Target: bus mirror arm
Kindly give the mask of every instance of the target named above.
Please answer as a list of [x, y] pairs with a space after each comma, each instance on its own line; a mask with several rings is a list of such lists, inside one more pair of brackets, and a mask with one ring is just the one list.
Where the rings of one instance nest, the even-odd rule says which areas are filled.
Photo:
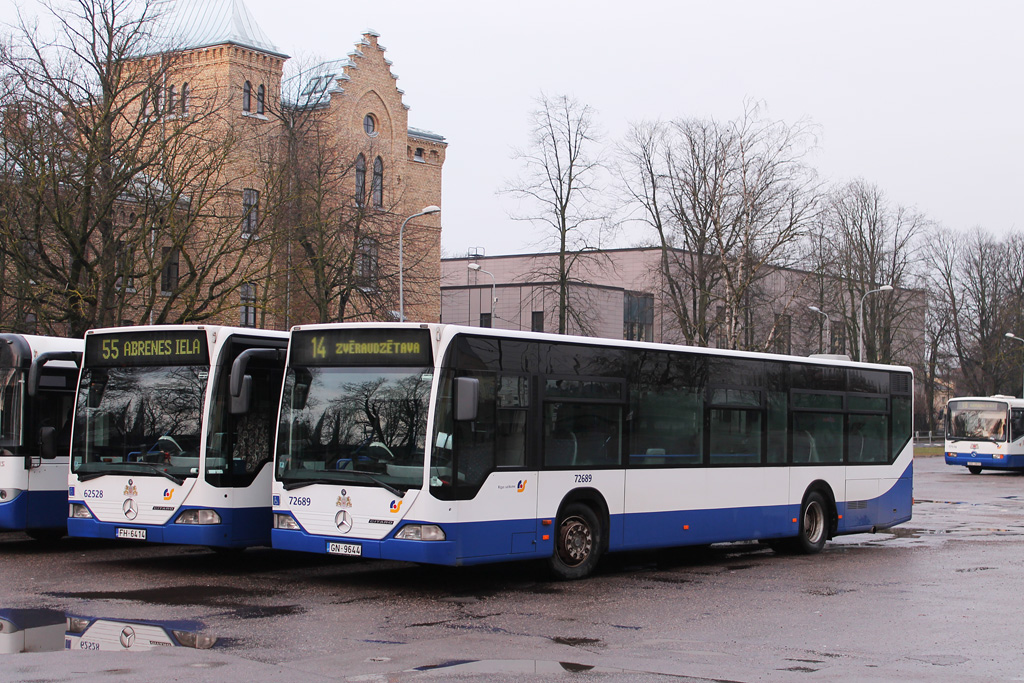
[[43, 352], [34, 358], [29, 369], [27, 392], [30, 397], [35, 397], [38, 391], [42, 369], [49, 361], [70, 361], [75, 363], [76, 367], [81, 367], [81, 363], [83, 354], [81, 352], [61, 351]]
[[471, 421], [477, 419], [479, 394], [479, 382], [478, 378], [458, 377], [455, 381], [454, 393], [455, 413], [454, 417], [456, 421]]
[[42, 459], [51, 460], [57, 457], [56, 446], [56, 441], [57, 431], [55, 427], [51, 426], [45, 426], [40, 429], [39, 434], [39, 452]]
[[247, 349], [237, 356], [233, 362], [229, 380], [230, 395], [235, 398], [240, 397], [242, 390], [243, 379], [246, 375], [249, 361], [254, 358], [283, 362], [285, 358], [286, 349], [263, 349], [255, 348], [253, 349]]

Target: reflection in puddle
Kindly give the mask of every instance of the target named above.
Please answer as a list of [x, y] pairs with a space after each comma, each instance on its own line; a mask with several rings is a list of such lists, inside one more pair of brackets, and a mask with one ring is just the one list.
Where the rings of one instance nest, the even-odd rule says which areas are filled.
[[569, 662], [534, 660], [456, 660], [439, 664], [416, 667], [411, 671], [426, 672], [433, 672], [442, 671], [447, 675], [472, 673], [477, 674], [506, 674], [510, 673], [533, 674], [552, 674], [568, 672], [625, 673], [625, 670], [608, 668]]
[[202, 624], [190, 621], [135, 621], [76, 616], [55, 610], [35, 609], [0, 609], [0, 654], [10, 654], [67, 650], [144, 651], [170, 647], [186, 647], [198, 649], [208, 649], [217, 645], [219, 639], [203, 632]]

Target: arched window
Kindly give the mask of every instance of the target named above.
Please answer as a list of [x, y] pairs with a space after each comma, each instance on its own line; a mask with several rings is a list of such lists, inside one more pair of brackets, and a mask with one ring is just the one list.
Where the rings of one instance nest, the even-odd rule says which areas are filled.
[[381, 157], [377, 157], [374, 162], [373, 168], [372, 187], [372, 202], [374, 207], [379, 208], [383, 208], [383, 162]]
[[167, 91], [166, 109], [168, 114], [173, 114], [176, 101], [176, 89], [174, 85], [170, 85]]
[[251, 103], [252, 87], [250, 81], [245, 81], [243, 88], [243, 102], [242, 104], [244, 112], [251, 112]]
[[356, 205], [361, 206], [365, 203], [366, 185], [366, 161], [364, 155], [360, 154], [357, 158], [355, 166], [355, 183]]
[[182, 84], [181, 97], [181, 113], [186, 116], [189, 112], [189, 84], [186, 82]]
[[261, 115], [264, 114], [265, 108], [265, 87], [262, 83], [258, 88], [257, 93], [257, 111], [256, 113]]

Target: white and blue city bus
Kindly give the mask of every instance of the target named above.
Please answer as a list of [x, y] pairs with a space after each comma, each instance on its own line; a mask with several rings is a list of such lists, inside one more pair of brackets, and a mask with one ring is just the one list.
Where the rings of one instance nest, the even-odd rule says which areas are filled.
[[226, 548], [269, 545], [272, 446], [288, 336], [285, 332], [217, 326], [166, 325], [89, 330], [85, 340], [85, 355], [78, 389], [72, 437], [70, 474], [66, 474], [68, 497], [68, 533], [78, 537], [119, 538]]
[[965, 466], [971, 474], [980, 474], [984, 469], [997, 470], [1024, 470], [1024, 399], [1001, 395], [985, 397], [961, 397], [949, 399], [945, 413], [945, 461], [948, 465]]
[[301, 326], [292, 329], [275, 453], [273, 548], [452, 565], [546, 557], [556, 576], [575, 579], [590, 574], [602, 553], [758, 539], [813, 554], [832, 536], [886, 528], [910, 520], [912, 500], [912, 374], [909, 368], [721, 350], [426, 324], [342, 324]]
[[65, 534], [67, 513], [66, 481], [74, 395], [84, 343], [79, 339], [0, 333], [0, 530], [23, 530], [34, 538], [45, 539], [59, 538]]

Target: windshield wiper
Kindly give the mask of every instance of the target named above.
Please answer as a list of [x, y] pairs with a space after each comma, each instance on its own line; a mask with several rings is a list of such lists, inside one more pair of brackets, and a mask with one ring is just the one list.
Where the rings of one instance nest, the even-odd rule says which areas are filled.
[[344, 474], [357, 474], [365, 477], [374, 483], [401, 498], [404, 498], [405, 493], [397, 488], [375, 477], [371, 474], [360, 470], [353, 470], [348, 472], [344, 472]]
[[338, 471], [337, 473], [338, 479], [318, 478], [304, 479], [285, 482], [282, 487], [286, 490], [293, 490], [311, 485], [318, 484], [336, 485], [341, 483], [351, 475], [361, 475], [400, 498], [404, 498], [405, 493], [392, 485], [377, 478], [366, 472], [356, 470]]
[[164, 477], [170, 480], [179, 486], [184, 484], [184, 479], [178, 477], [163, 470], [156, 469], [156, 464], [140, 462], [138, 463], [116, 463], [109, 467], [104, 471], [83, 473], [79, 475], [80, 481], [84, 482], [104, 476], [112, 474], [141, 474], [145, 475], [147, 471], [128, 470], [129, 467], [140, 466], [147, 467], [149, 471]]
[[338, 480], [322, 478], [318, 478], [314, 479], [307, 479], [288, 481], [283, 484], [283, 488], [286, 490], [293, 490], [316, 484], [336, 484], [340, 483]]

